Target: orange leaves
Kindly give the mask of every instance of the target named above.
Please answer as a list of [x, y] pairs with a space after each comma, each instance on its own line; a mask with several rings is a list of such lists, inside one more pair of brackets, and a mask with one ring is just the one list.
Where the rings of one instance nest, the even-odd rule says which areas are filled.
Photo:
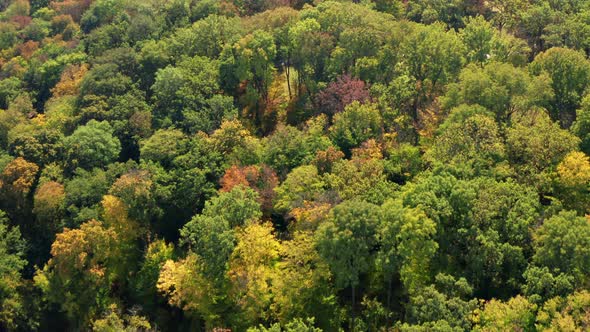
[[61, 14], [70, 15], [75, 21], [79, 21], [84, 11], [89, 7], [93, 0], [65, 0], [63, 1], [51, 1], [49, 7], [53, 9], [57, 12]]
[[241, 185], [250, 187], [260, 195], [260, 201], [261, 207], [264, 212], [269, 212], [272, 208], [272, 202], [275, 196], [274, 189], [278, 184], [278, 178], [275, 172], [269, 167], [265, 165], [257, 166], [244, 166], [242, 167], [234, 165], [228, 169], [220, 181], [221, 186], [220, 191], [223, 192], [229, 192], [235, 187]]
[[321, 203], [305, 201], [302, 207], [297, 207], [293, 209], [290, 213], [296, 221], [293, 225], [294, 225], [295, 229], [300, 231], [315, 230], [321, 221], [326, 219], [332, 207], [332, 205], [328, 203]]
[[32, 39], [21, 44], [17, 47], [19, 54], [24, 58], [28, 60], [39, 47], [39, 42], [33, 41]]
[[332, 146], [329, 146], [326, 150], [318, 151], [315, 158], [312, 162], [317, 168], [320, 173], [325, 173], [331, 171], [332, 166], [335, 162], [344, 158], [344, 153]]

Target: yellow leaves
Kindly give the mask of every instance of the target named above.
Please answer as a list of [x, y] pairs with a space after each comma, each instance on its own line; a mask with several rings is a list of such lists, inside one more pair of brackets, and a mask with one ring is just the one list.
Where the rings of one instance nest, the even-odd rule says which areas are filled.
[[255, 223], [251, 223], [243, 229], [238, 232], [238, 243], [232, 255], [231, 261], [235, 263], [238, 262], [250, 267], [258, 265], [270, 265], [278, 258], [280, 247], [280, 245], [272, 233], [273, 231], [272, 224], [268, 223], [259, 224]]
[[110, 195], [104, 195], [101, 203], [103, 207], [103, 217], [107, 226], [112, 229], [120, 236], [121, 240], [131, 241], [140, 235], [140, 228], [137, 222], [129, 218], [126, 205], [117, 197]]
[[81, 83], [84, 76], [88, 71], [88, 64], [83, 64], [79, 65], [75, 64], [67, 67], [63, 72], [60, 80], [56, 85], [51, 91], [54, 97], [59, 97], [67, 95], [77, 95], [79, 92], [79, 88]]
[[590, 184], [590, 158], [582, 152], [575, 151], [568, 154], [558, 166], [557, 169], [561, 181], [567, 186], [572, 187], [585, 186]]
[[249, 318], [264, 317], [271, 303], [271, 280], [275, 272], [275, 264], [279, 257], [280, 248], [280, 244], [272, 233], [273, 229], [270, 223], [261, 224], [253, 223], [238, 232], [238, 243], [230, 259], [228, 275], [232, 284], [232, 293], [235, 301], [244, 311]]
[[140, 170], [127, 173], [123, 175], [118, 179], [115, 182], [111, 188], [111, 192], [115, 193], [119, 196], [123, 197], [123, 196], [127, 195], [131, 197], [143, 197], [150, 196], [152, 191], [152, 181], [149, 172], [145, 170]]
[[361, 144], [359, 148], [352, 149], [352, 159], [357, 160], [361, 162], [366, 160], [377, 159], [383, 159], [382, 149], [380, 144], [373, 139], [369, 139], [369, 140]]
[[590, 294], [586, 289], [569, 295], [567, 298], [559, 297], [554, 298], [547, 301], [537, 315], [537, 322], [536, 327], [538, 331], [585, 331], [590, 324], [590, 316], [588, 313], [588, 308], [590, 305]]
[[158, 291], [164, 294], [168, 299], [169, 304], [178, 307], [182, 307], [182, 280], [189, 272], [184, 263], [187, 260], [191, 258], [188, 256], [186, 260], [177, 263], [172, 260], [167, 260], [161, 269], [157, 284]]
[[0, 176], [0, 188], [15, 193], [24, 195], [28, 194], [32, 186], [39, 168], [36, 164], [27, 161], [21, 157], [18, 157], [8, 164]]
[[327, 203], [318, 203], [314, 202], [304, 201], [303, 206], [294, 208], [290, 213], [295, 219], [294, 228], [301, 231], [304, 230], [315, 230], [321, 221], [325, 219], [328, 215], [332, 206]]
[[505, 302], [493, 299], [486, 303], [483, 310], [477, 310], [474, 314], [474, 320], [477, 324], [476, 331], [525, 331], [531, 329], [534, 322], [536, 306], [523, 297], [519, 295]]
[[116, 240], [116, 235], [114, 231], [109, 229], [104, 228], [101, 222], [95, 220], [91, 220], [81, 225], [80, 229], [71, 229], [65, 228], [63, 232], [56, 235], [56, 239], [51, 247], [51, 255], [53, 256], [48, 263], [48, 266], [53, 267], [58, 275], [67, 280], [75, 270], [80, 271], [87, 271], [93, 275], [102, 276], [101, 267], [109, 256], [111, 248]]
[[157, 287], [158, 291], [166, 296], [170, 305], [176, 306], [186, 311], [204, 313], [211, 304], [211, 286], [201, 273], [201, 265], [196, 254], [191, 253], [184, 259], [178, 262], [167, 260], [160, 271]]

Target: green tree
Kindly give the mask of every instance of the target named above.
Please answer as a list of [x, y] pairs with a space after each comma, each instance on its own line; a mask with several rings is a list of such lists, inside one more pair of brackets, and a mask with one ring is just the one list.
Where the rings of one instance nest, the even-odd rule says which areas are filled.
[[571, 211], [563, 211], [558, 214], [544, 221], [541, 227], [536, 230], [534, 237], [534, 244], [535, 252], [533, 258], [534, 263], [540, 266], [545, 266], [552, 270], [558, 271], [574, 276], [576, 285], [584, 285], [588, 280], [590, 261], [590, 246], [588, 243], [590, 240], [590, 225], [587, 218], [577, 216], [575, 212]]
[[361, 201], [345, 201], [332, 209], [329, 219], [320, 225], [316, 233], [316, 244], [318, 252], [328, 265], [334, 277], [336, 287], [341, 289], [350, 287], [351, 291], [352, 310], [351, 331], [355, 325], [356, 290], [360, 283], [361, 276], [370, 270], [374, 259], [373, 252], [376, 245], [376, 235], [381, 216], [378, 207], [372, 204]]
[[533, 112], [528, 112], [514, 122], [512, 126], [506, 131], [506, 150], [508, 159], [515, 170], [516, 178], [523, 182], [534, 186], [543, 192], [548, 192], [552, 175], [558, 163], [570, 152], [576, 150], [580, 140], [568, 131], [561, 129], [557, 123], [551, 121], [546, 115]]
[[471, 314], [478, 304], [476, 299], [469, 299], [472, 295], [473, 290], [471, 286], [464, 278], [457, 279], [450, 275], [444, 274], [438, 274], [435, 279], [435, 283], [429, 286], [425, 287], [420, 291], [410, 297], [408, 305], [406, 322], [410, 323], [402, 325], [402, 331], [447, 331], [468, 330], [472, 329]]
[[329, 329], [334, 323], [336, 305], [333, 290], [329, 282], [331, 276], [328, 266], [321, 258], [315, 247], [313, 235], [305, 232], [296, 232], [291, 240], [282, 242], [280, 254], [281, 260], [278, 264], [278, 270], [272, 284], [273, 298], [272, 311], [281, 322], [286, 322], [299, 317], [312, 316], [317, 317], [317, 326]]
[[440, 164], [455, 168], [461, 172], [476, 175], [488, 172], [505, 159], [505, 147], [497, 124], [488, 112], [483, 107], [463, 105], [452, 110], [450, 115], [439, 128], [439, 134], [435, 139], [432, 146], [425, 155], [425, 159], [435, 164]]
[[91, 169], [95, 167], [103, 168], [118, 158], [121, 148], [121, 144], [119, 140], [113, 136], [113, 130], [111, 126], [108, 122], [99, 122], [91, 119], [87, 124], [76, 129], [72, 135], [66, 137], [64, 143], [70, 157], [71, 166], [75, 168], [77, 166], [87, 169]]
[[583, 53], [569, 49], [559, 48], [552, 48], [538, 55], [530, 65], [530, 69], [533, 74], [538, 75], [545, 72], [549, 75], [554, 94], [549, 107], [551, 118], [555, 121], [559, 121], [562, 128], [569, 128], [575, 119], [575, 112], [580, 105], [584, 93], [588, 85], [590, 74], [590, 64]]
[[0, 210], [0, 251], [0, 327], [7, 330], [15, 330], [18, 328], [26, 328], [26, 326], [19, 326], [23, 316], [27, 314], [23, 305], [23, 299], [19, 289], [22, 285], [21, 272], [27, 263], [24, 258], [25, 254], [26, 244], [22, 238], [18, 227], [11, 227], [5, 213]]
[[245, 224], [259, 220], [262, 216], [259, 200], [259, 194], [251, 188], [242, 186], [237, 186], [227, 192], [220, 192], [218, 196], [214, 197], [207, 201], [203, 210], [202, 215], [209, 217], [220, 217], [227, 221], [232, 229], [239, 226], [244, 226]]
[[547, 107], [553, 96], [551, 82], [546, 75], [532, 76], [525, 70], [506, 63], [493, 62], [481, 67], [470, 65], [463, 69], [459, 77], [459, 82], [449, 84], [448, 89], [442, 101], [443, 108], [450, 110], [463, 104], [473, 105], [477, 104], [484, 107], [495, 114], [495, 117], [499, 124], [509, 123], [513, 114], [517, 112], [522, 112], [535, 107]]
[[221, 71], [222, 79], [225, 83], [226, 90], [231, 92], [238, 88], [238, 84], [242, 82], [246, 82], [246, 91], [242, 98], [242, 105], [252, 109], [252, 116], [255, 124], [260, 125], [262, 122], [266, 105], [269, 100], [269, 91], [275, 70], [273, 63], [275, 59], [277, 51], [273, 36], [267, 32], [261, 30], [257, 30], [252, 33], [245, 36], [231, 47], [226, 49], [221, 57], [222, 61]]
[[453, 81], [460, 71], [464, 61], [464, 46], [457, 34], [451, 31], [447, 32], [441, 24], [434, 24], [429, 26], [421, 26], [416, 28], [408, 37], [401, 46], [402, 58], [404, 59], [403, 64], [406, 68], [409, 74], [415, 81], [418, 94], [414, 101], [411, 111], [410, 117], [416, 122], [419, 118], [419, 112], [428, 105], [446, 83]]
[[325, 184], [316, 167], [312, 165], [297, 167], [289, 174], [283, 183], [275, 188], [276, 196], [276, 200], [274, 206], [277, 211], [285, 213], [288, 212], [294, 208], [303, 206], [306, 201], [312, 201], [318, 199], [323, 193]]
[[377, 265], [382, 271], [388, 286], [388, 305], [390, 307], [391, 287], [394, 278], [398, 273], [407, 293], [411, 295], [419, 292], [430, 278], [430, 261], [436, 252], [438, 245], [435, 241], [436, 224], [417, 208], [404, 208], [399, 200], [388, 200], [381, 207], [383, 216], [379, 229], [380, 250], [377, 254]]
[[220, 89], [219, 82], [219, 62], [205, 57], [196, 56], [192, 58], [184, 58], [174, 66], [169, 66], [156, 72], [155, 82], [152, 88], [158, 112], [156, 117], [162, 127], [172, 124], [184, 128], [187, 132], [192, 133], [199, 131], [211, 132], [221, 125], [222, 120], [234, 117], [236, 113], [231, 98], [218, 94]]
[[215, 281], [219, 286], [223, 285], [224, 277], [230, 256], [234, 249], [236, 240], [234, 232], [230, 227], [229, 221], [220, 216], [215, 216], [197, 215], [183, 227], [180, 231], [182, 243], [188, 245], [191, 251], [198, 255], [204, 263], [203, 271], [205, 276]]
[[354, 102], [345, 108], [345, 111], [334, 116], [333, 124], [330, 130], [330, 136], [334, 143], [342, 149], [345, 154], [350, 155], [351, 149], [360, 146], [360, 144], [372, 138], [376, 138], [382, 133], [382, 121], [380, 113], [374, 104], [362, 104]]

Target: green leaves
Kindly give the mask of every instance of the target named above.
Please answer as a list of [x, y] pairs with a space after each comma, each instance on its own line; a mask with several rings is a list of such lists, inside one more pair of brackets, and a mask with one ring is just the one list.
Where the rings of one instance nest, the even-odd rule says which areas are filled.
[[104, 121], [100, 122], [91, 119], [85, 126], [80, 127], [70, 136], [65, 139], [65, 145], [71, 159], [71, 165], [74, 167], [78, 166], [87, 169], [91, 169], [95, 167], [103, 168], [117, 159], [121, 149], [121, 145], [119, 140], [113, 136], [113, 130], [109, 123]]

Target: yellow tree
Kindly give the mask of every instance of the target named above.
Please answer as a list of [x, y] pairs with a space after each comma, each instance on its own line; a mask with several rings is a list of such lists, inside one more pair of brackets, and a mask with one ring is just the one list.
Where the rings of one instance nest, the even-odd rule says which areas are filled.
[[575, 151], [568, 154], [561, 163], [557, 166], [557, 172], [559, 176], [558, 185], [558, 189], [565, 206], [586, 214], [590, 213], [590, 158], [582, 152]]
[[231, 282], [231, 288], [230, 295], [241, 310], [244, 318], [242, 322], [252, 325], [268, 317], [272, 298], [271, 285], [272, 278], [275, 272], [280, 250], [280, 244], [273, 234], [273, 229], [270, 223], [252, 223], [238, 232], [237, 237], [238, 241], [230, 259], [228, 275]]
[[161, 269], [157, 284], [157, 288], [159, 292], [166, 296], [170, 305], [178, 307], [185, 311], [189, 317], [198, 318], [202, 318], [208, 328], [212, 328], [216, 326], [220, 323], [220, 318], [215, 309], [215, 299], [212, 295], [214, 290], [210, 280], [204, 277], [203, 272], [204, 267], [198, 255], [193, 253], [189, 253], [186, 258], [176, 262], [172, 260], [167, 260]]
[[35, 278], [35, 283], [43, 292], [47, 300], [60, 306], [75, 326], [85, 329], [95, 314], [103, 310], [111, 288], [117, 277], [109, 268], [110, 264], [120, 259], [112, 254], [117, 241], [116, 231], [104, 227], [102, 223], [93, 219], [81, 225], [79, 229], [71, 229], [65, 228], [63, 232], [56, 235], [56, 239], [51, 248], [52, 258], [48, 261], [43, 270], [38, 272]]
[[36, 175], [40, 168], [34, 163], [27, 161], [21, 157], [18, 157], [7, 164], [0, 176], [0, 193], [3, 199], [4, 203], [11, 207], [11, 211], [19, 210], [26, 202], [26, 198], [33, 186]]

